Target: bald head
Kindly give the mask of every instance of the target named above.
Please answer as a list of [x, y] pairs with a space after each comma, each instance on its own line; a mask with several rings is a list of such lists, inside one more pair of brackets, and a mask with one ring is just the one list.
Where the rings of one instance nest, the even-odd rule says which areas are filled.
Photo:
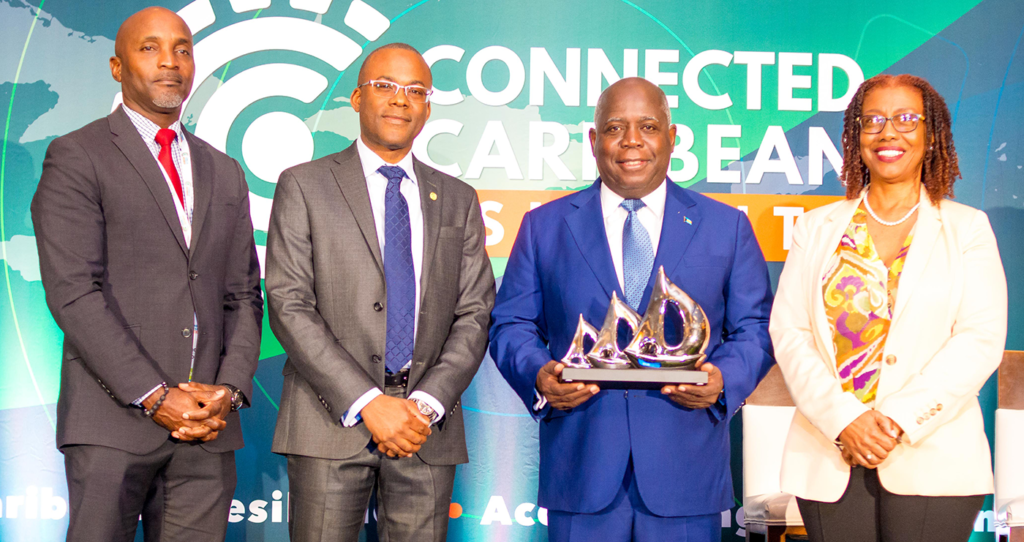
[[412, 46], [401, 42], [386, 44], [375, 49], [367, 56], [362, 65], [358, 74], [358, 85], [376, 77], [373, 73], [382, 55], [387, 55], [400, 52], [404, 55], [419, 57], [419, 61], [429, 74], [430, 70], [420, 52]]
[[161, 7], [150, 7], [133, 14], [121, 26], [115, 39], [115, 55], [109, 59], [112, 77], [121, 84], [123, 101], [126, 106], [148, 118], [160, 126], [167, 127], [179, 118], [181, 105], [192, 88], [194, 70], [192, 34], [184, 20], [172, 11]]
[[184, 20], [173, 11], [159, 6], [154, 6], [140, 10], [125, 20], [119, 28], [115, 40], [115, 55], [122, 58], [127, 43], [133, 40], [141, 30], [144, 30], [154, 25], [162, 27], [170, 25], [188, 36], [191, 45], [192, 36], [190, 30]]
[[671, 113], [666, 94], [658, 86], [645, 79], [637, 77], [631, 77], [622, 79], [612, 84], [600, 95], [595, 108], [595, 124], [601, 117], [609, 102], [627, 99], [640, 95], [659, 103], [661, 111], [664, 115], [666, 122], [671, 123]]

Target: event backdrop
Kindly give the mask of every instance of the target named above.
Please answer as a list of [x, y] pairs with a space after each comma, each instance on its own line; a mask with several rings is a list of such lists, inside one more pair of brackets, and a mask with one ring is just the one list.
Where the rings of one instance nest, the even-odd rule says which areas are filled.
[[[179, 12], [195, 33], [196, 82], [183, 116], [187, 128], [237, 159], [247, 172], [257, 244], [262, 258], [275, 181], [283, 168], [342, 150], [358, 136], [358, 120], [348, 100], [366, 52], [385, 42], [404, 41], [420, 49], [433, 67], [435, 90], [431, 118], [414, 147], [418, 158], [478, 188], [488, 230], [487, 243], [496, 275], [500, 277], [524, 211], [593, 182], [597, 173], [586, 136], [599, 92], [618, 77], [640, 75], [660, 85], [668, 95], [679, 134], [670, 173], [672, 180], [747, 211], [776, 280], [781, 270], [795, 216], [843, 195], [839, 180], [841, 113], [856, 85], [873, 74], [906, 72], [928, 78], [950, 106], [963, 178], [956, 186], [956, 200], [986, 210], [996, 231], [1010, 286], [1010, 348], [1024, 349], [1024, 170], [1024, 52], [1019, 51], [1024, 24], [1024, 4], [1019, 0], [911, 0], [900, 2], [609, 0], [162, 0], [157, 3]], [[62, 456], [54, 448], [54, 408], [58, 392], [62, 335], [46, 309], [29, 209], [48, 142], [110, 112], [120, 98], [107, 66], [118, 24], [149, 0], [0, 0], [0, 255], [3, 259], [0, 287], [0, 541], [61, 541], [68, 519]], [[545, 540], [545, 511], [536, 507], [537, 427], [487, 358], [464, 398], [471, 463], [459, 467], [451, 512], [449, 540]], [[252, 407], [241, 414], [247, 445], [238, 455], [239, 482], [230, 518], [230, 541], [286, 540], [287, 482], [285, 460], [269, 452], [281, 387], [282, 349], [266, 326]], [[725, 541], [744, 536], [740, 501], [721, 518]], [[975, 526], [974, 541], [991, 539], [994, 524], [990, 500]], [[737, 496], [741, 495], [739, 417], [733, 425], [733, 465]], [[990, 436], [995, 392], [991, 383], [981, 392]], [[688, 491], [687, 480], [674, 480], [680, 491]]]

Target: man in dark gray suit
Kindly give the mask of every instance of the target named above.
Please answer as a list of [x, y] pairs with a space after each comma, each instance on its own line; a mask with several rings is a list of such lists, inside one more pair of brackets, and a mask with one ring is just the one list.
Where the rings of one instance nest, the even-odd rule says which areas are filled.
[[271, 327], [288, 354], [273, 452], [287, 455], [290, 487], [290, 531], [292, 541], [356, 541], [375, 484], [378, 498], [378, 535], [384, 541], [445, 541], [456, 464], [468, 462], [459, 400], [478, 368], [486, 349], [489, 314], [494, 298], [494, 279], [485, 248], [485, 233], [476, 193], [470, 186], [420, 163], [409, 152], [430, 113], [431, 71], [415, 48], [395, 43], [371, 52], [362, 66], [350, 101], [360, 117], [360, 138], [346, 150], [285, 171], [278, 182], [268, 236], [266, 284]]
[[148, 8], [130, 17], [119, 30], [110, 64], [113, 77], [122, 84], [123, 105], [107, 117], [53, 141], [47, 150], [42, 176], [31, 207], [47, 304], [65, 336], [57, 417], [57, 445], [64, 454], [70, 501], [69, 541], [132, 541], [141, 515], [146, 540], [224, 540], [235, 480], [234, 450], [244, 446], [237, 411], [251, 394], [252, 378], [258, 362], [263, 308], [245, 179], [238, 163], [182, 129], [179, 119], [181, 104], [192, 87], [192, 35], [182, 19], [164, 8]]

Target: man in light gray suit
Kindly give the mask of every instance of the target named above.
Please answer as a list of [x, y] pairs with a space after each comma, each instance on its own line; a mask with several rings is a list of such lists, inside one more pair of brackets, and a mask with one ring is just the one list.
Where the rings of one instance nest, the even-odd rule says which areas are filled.
[[285, 171], [278, 182], [268, 236], [266, 283], [271, 327], [288, 355], [273, 451], [287, 456], [290, 487], [290, 532], [292, 541], [357, 540], [374, 485], [378, 496], [378, 534], [382, 540], [445, 541], [456, 464], [468, 462], [459, 400], [476, 372], [484, 354], [494, 293], [493, 275], [485, 249], [485, 232], [476, 193], [471, 187], [416, 160], [409, 152], [430, 113], [431, 71], [417, 51], [406, 44], [390, 44], [373, 51], [365, 60], [350, 100], [360, 119], [360, 139], [344, 151]]

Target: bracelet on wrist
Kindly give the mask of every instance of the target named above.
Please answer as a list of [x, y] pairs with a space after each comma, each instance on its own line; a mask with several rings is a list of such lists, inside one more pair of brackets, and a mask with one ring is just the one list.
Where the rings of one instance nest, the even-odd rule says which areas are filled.
[[169, 393], [169, 389], [166, 382], [161, 382], [160, 385], [163, 391], [162, 395], [159, 397], [152, 407], [144, 411], [144, 415], [148, 418], [153, 418], [153, 417], [161, 406], [164, 401]]

